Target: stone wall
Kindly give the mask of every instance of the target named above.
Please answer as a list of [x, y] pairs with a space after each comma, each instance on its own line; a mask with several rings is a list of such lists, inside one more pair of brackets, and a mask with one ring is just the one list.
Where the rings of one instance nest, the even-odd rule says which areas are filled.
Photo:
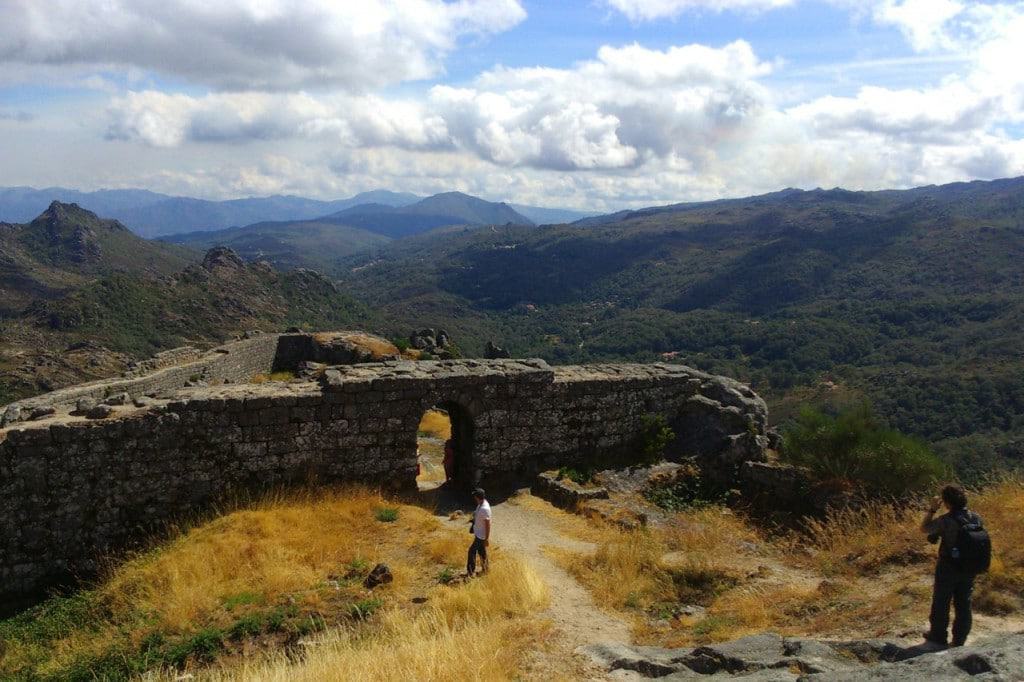
[[[89, 575], [97, 556], [120, 552], [168, 523], [233, 495], [310, 482], [360, 482], [403, 490], [415, 488], [417, 428], [424, 410], [441, 404], [453, 415], [460, 483], [492, 487], [530, 480], [535, 473], [554, 466], [635, 455], [645, 415], [663, 414], [680, 436], [672, 452], [701, 457], [707, 464], [731, 471], [741, 462], [764, 460], [766, 417], [765, 403], [743, 384], [678, 365], [604, 365], [552, 368], [540, 360], [436, 361], [430, 362], [399, 361], [329, 368], [318, 380], [181, 389], [173, 398], [142, 407], [122, 406], [107, 420], [92, 420], [63, 414], [0, 431], [0, 584], [6, 599], [22, 597], [73, 575]], [[699, 434], [679, 432], [700, 418]], [[260, 340], [253, 339], [253, 354], [267, 353]]]
[[275, 362], [280, 334], [257, 334], [249, 338], [218, 346], [203, 354], [191, 347], [169, 350], [145, 361], [124, 376], [85, 383], [26, 399], [0, 408], [0, 418], [13, 407], [12, 413], [20, 411], [22, 420], [36, 407], [71, 408], [81, 397], [101, 401], [112, 394], [129, 393], [132, 397], [165, 395], [180, 389], [193, 380], [216, 382], [249, 382], [256, 374], [270, 371]]

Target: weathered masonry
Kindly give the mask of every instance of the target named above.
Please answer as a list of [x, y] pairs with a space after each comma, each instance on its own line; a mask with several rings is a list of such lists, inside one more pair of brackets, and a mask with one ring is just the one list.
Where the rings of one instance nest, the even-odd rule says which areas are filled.
[[395, 488], [415, 488], [417, 427], [425, 409], [443, 405], [452, 415], [460, 481], [492, 487], [519, 480], [544, 468], [633, 453], [646, 415], [665, 415], [679, 439], [671, 451], [696, 455], [726, 475], [744, 462], [764, 460], [766, 417], [765, 403], [744, 385], [677, 364], [551, 367], [541, 360], [396, 361], [329, 367], [316, 379], [184, 389], [140, 408], [128, 404], [101, 421], [69, 416], [17, 424], [0, 433], [0, 599], [11, 603], [47, 586], [94, 570], [96, 558], [128, 548], [165, 524], [233, 494], [307, 483], [361, 482]]

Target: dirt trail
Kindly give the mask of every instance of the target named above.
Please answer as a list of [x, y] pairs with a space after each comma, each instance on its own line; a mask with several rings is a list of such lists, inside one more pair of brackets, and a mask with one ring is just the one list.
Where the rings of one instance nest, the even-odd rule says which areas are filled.
[[[588, 591], [569, 574], [555, 563], [543, 550], [544, 546], [560, 547], [582, 552], [592, 551], [595, 545], [568, 537], [559, 532], [551, 518], [543, 513], [517, 503], [517, 497], [493, 506], [494, 528], [492, 542], [496, 557], [505, 552], [522, 557], [529, 562], [548, 585], [551, 597], [551, 606], [542, 616], [549, 619], [561, 634], [551, 655], [563, 662], [572, 657], [572, 653], [578, 646], [596, 643], [631, 643], [630, 627], [626, 622], [599, 608]], [[578, 659], [577, 664], [593, 679], [604, 679], [605, 675]], [[463, 518], [453, 521], [461, 530], [466, 526]]]

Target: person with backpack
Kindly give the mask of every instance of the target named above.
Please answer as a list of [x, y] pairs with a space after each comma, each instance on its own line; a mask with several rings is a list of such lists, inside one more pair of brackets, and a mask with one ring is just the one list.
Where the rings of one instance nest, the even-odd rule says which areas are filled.
[[[980, 516], [967, 509], [967, 495], [961, 486], [947, 484], [941, 491], [941, 496], [933, 498], [920, 529], [928, 535], [929, 543], [940, 542], [935, 571], [929, 630], [923, 634], [927, 641], [943, 646], [947, 645], [947, 630], [949, 623], [949, 610], [951, 601], [955, 614], [952, 630], [952, 646], [963, 646], [971, 629], [972, 622], [971, 599], [976, 575], [988, 570], [991, 557], [991, 543]], [[935, 518], [936, 513], [944, 503], [947, 513]]]

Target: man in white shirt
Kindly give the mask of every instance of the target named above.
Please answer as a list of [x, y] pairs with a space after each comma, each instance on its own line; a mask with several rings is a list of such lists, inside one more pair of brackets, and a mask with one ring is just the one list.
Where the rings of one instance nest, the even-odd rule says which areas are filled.
[[490, 506], [486, 499], [484, 489], [476, 488], [473, 492], [473, 496], [477, 505], [473, 515], [473, 519], [471, 528], [474, 538], [468, 552], [467, 567], [467, 576], [471, 577], [475, 574], [476, 566], [476, 557], [479, 553], [482, 564], [482, 572], [487, 573], [488, 563], [487, 551], [491, 529], [491, 521], [492, 515]]

